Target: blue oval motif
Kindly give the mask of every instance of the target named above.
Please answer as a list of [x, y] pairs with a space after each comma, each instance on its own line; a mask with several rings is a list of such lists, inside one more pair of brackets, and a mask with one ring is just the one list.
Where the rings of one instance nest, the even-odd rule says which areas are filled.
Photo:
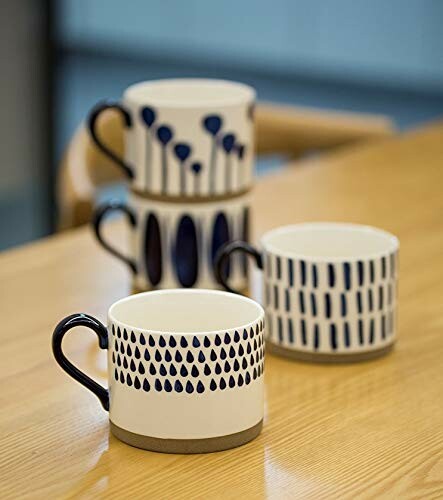
[[195, 225], [191, 217], [186, 215], [181, 218], [177, 231], [177, 234], [173, 259], [174, 259], [174, 266], [177, 277], [180, 283], [184, 287], [191, 287], [196, 283], [198, 276], [198, 248], [197, 233]]
[[[249, 243], [249, 207], [245, 207], [243, 210], [242, 238], [245, 242]], [[242, 252], [241, 255], [242, 269], [245, 279], [248, 275], [247, 257], [245, 253]]]
[[161, 237], [159, 222], [154, 214], [149, 214], [146, 224], [145, 239], [145, 265], [149, 281], [155, 286], [158, 285], [162, 277], [162, 260]]
[[[219, 248], [224, 244], [230, 241], [229, 226], [227, 219], [224, 213], [220, 212], [216, 217], [213, 227], [212, 235], [211, 256], [211, 268], [214, 269], [215, 261], [215, 257]], [[227, 262], [223, 271], [225, 276], [229, 278], [230, 272], [230, 266], [229, 262]]]

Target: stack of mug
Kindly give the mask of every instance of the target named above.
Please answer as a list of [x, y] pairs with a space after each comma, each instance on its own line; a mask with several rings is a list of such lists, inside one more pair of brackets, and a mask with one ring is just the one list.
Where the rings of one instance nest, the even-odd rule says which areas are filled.
[[[265, 352], [298, 360], [329, 363], [364, 361], [389, 353], [396, 340], [397, 283], [399, 242], [395, 236], [377, 228], [347, 223], [306, 223], [276, 228], [264, 234], [256, 247], [249, 244], [249, 192], [253, 178], [252, 112], [255, 95], [251, 88], [235, 83], [206, 80], [172, 80], [138, 84], [127, 89], [122, 104], [100, 105], [90, 116], [90, 131], [97, 145], [120, 165], [132, 182], [129, 204], [109, 203], [96, 211], [95, 226], [98, 239], [106, 248], [126, 262], [134, 274], [135, 289], [178, 288], [133, 295], [114, 303], [108, 311], [108, 329], [98, 320], [83, 313], [68, 316], [56, 326], [53, 336], [53, 350], [56, 360], [67, 373], [95, 394], [109, 413], [112, 433], [126, 443], [150, 450], [177, 453], [196, 453], [221, 450], [244, 444], [260, 434], [264, 411], [264, 370]], [[108, 350], [109, 389], [104, 388], [71, 364], [62, 351], [62, 338], [72, 327], [87, 326], [97, 334], [100, 347]], [[95, 125], [100, 112], [110, 107], [120, 110], [127, 126], [125, 159], [120, 159], [98, 139]], [[102, 238], [101, 223], [105, 214], [112, 210], [123, 211], [134, 230], [134, 248], [131, 257], [121, 255]], [[247, 257], [262, 271], [265, 308], [240, 294], [247, 286]], [[186, 290], [182, 288], [218, 288], [220, 282], [226, 290]]]
[[[134, 276], [133, 287], [135, 291], [182, 287], [221, 288], [214, 275], [214, 260], [219, 248], [227, 242], [240, 239], [248, 241], [250, 226], [249, 192], [253, 181], [254, 154], [253, 135], [253, 112], [255, 92], [251, 87], [238, 83], [218, 80], [196, 79], [178, 79], [143, 82], [129, 87], [125, 92], [121, 103], [106, 103], [97, 105], [89, 116], [89, 131], [96, 145], [122, 169], [130, 181], [130, 194], [128, 203], [108, 203], [99, 207], [94, 215], [94, 226], [98, 240], [107, 250], [127, 264]], [[100, 113], [110, 108], [118, 110], [123, 116], [125, 127], [125, 147], [124, 158], [119, 158], [111, 148], [102, 142], [97, 132], [97, 123]], [[133, 234], [131, 256], [124, 255], [103, 238], [102, 225], [105, 215], [113, 211], [124, 212]], [[248, 282], [246, 257], [238, 256], [226, 264], [225, 273], [236, 288], [245, 289]]]

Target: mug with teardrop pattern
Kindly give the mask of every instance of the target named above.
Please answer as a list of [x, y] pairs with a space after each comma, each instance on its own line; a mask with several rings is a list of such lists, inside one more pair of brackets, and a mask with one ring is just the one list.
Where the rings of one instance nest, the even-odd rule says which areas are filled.
[[[194, 199], [199, 200], [233, 196], [249, 190], [253, 180], [253, 110], [256, 92], [247, 85], [228, 81], [205, 79], [172, 79], [142, 82], [131, 86], [124, 92], [122, 103], [100, 103], [90, 112], [88, 124], [91, 137], [100, 150], [113, 160], [131, 181], [131, 187], [140, 194], [155, 198], [174, 200]], [[124, 156], [120, 156], [100, 139], [97, 128], [99, 115], [107, 109], [116, 109], [124, 118], [125, 141]]]
[[[108, 330], [100, 321], [86, 314], [75, 314], [64, 319], [57, 326], [53, 334], [53, 352], [58, 363], [69, 375], [92, 391], [109, 413], [111, 431], [116, 437], [131, 445], [149, 450], [176, 453], [199, 453], [231, 448], [248, 442], [260, 433], [263, 418], [264, 314], [262, 307], [251, 299], [221, 291], [176, 289], [142, 293], [125, 298], [113, 304], [108, 311]], [[108, 370], [109, 388], [105, 389], [71, 364], [62, 352], [62, 339], [67, 332], [77, 326], [86, 326], [97, 334], [100, 347], [108, 350]]]
[[228, 283], [224, 269], [231, 253], [238, 250], [253, 256], [258, 267], [263, 270], [264, 298], [267, 321], [267, 347], [270, 352], [301, 360], [330, 362], [355, 361], [374, 358], [391, 350], [396, 338], [396, 321], [398, 254], [399, 243], [396, 237], [382, 230], [362, 225], [333, 223], [307, 223], [278, 228], [266, 233], [261, 240], [261, 253], [243, 241], [230, 243], [221, 248], [216, 259], [216, 274], [227, 290], [234, 291]]
[[[136, 291], [179, 287], [190, 288], [221, 288], [213, 272], [216, 252], [223, 244], [240, 238], [248, 242], [250, 227], [250, 199], [247, 194], [233, 199], [201, 203], [169, 203], [162, 201], [149, 200], [132, 193], [127, 203], [105, 203], [96, 210], [93, 223], [98, 241], [108, 251], [127, 264], [133, 275], [133, 286]], [[131, 229], [131, 246], [128, 257], [109, 244], [103, 234], [103, 224], [108, 213], [117, 211], [123, 212], [126, 216]], [[246, 289], [248, 282], [248, 267], [244, 255], [232, 260], [225, 270], [236, 287]]]

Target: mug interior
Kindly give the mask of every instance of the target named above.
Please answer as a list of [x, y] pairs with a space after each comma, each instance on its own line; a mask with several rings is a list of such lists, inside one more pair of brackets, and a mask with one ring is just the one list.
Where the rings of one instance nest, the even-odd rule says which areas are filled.
[[155, 105], [161, 107], [193, 107], [206, 106], [217, 107], [241, 104], [255, 100], [255, 92], [253, 88], [244, 84], [222, 80], [200, 79], [166, 79], [143, 82], [130, 86], [124, 93], [125, 98], [141, 104], [146, 104]]
[[340, 260], [359, 260], [370, 259], [389, 254], [398, 249], [398, 239], [388, 232], [369, 226], [339, 223], [309, 223], [282, 227], [266, 233], [262, 239], [262, 244], [266, 250], [278, 255], [306, 260], [325, 260], [329, 261]]
[[234, 329], [243, 329], [255, 322], [264, 315], [264, 311], [259, 304], [248, 298], [222, 291], [206, 290], [169, 289], [142, 293], [131, 296], [114, 303], [109, 310], [109, 317], [111, 321], [118, 323], [127, 328], [140, 329], [163, 334], [186, 333], [208, 333]]

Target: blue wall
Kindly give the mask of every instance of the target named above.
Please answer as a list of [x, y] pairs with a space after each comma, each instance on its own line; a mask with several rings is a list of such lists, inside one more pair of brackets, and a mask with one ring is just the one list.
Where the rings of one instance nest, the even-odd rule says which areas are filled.
[[139, 80], [175, 76], [206, 76], [230, 78], [247, 82], [257, 87], [259, 98], [315, 107], [383, 113], [391, 116], [401, 129], [443, 115], [443, 2], [438, 0], [336, 0], [332, 3], [321, 0], [225, 0], [221, 2], [202, 0], [169, 0], [157, 1], [135, 0], [59, 0], [57, 15], [57, 41], [59, 48], [56, 127], [59, 133], [56, 141], [58, 154], [90, 107], [99, 99], [105, 97], [118, 97], [127, 85]]

